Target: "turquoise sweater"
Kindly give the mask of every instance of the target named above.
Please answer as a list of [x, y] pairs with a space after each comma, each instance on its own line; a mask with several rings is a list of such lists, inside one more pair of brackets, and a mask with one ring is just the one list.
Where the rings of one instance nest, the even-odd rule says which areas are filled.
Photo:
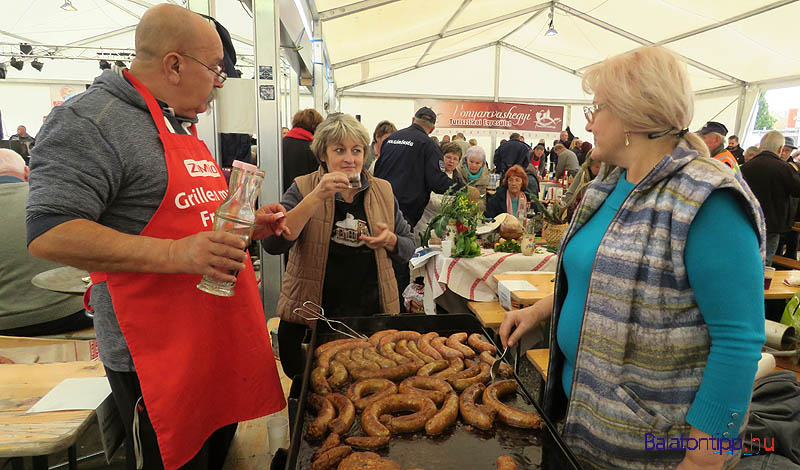
[[[728, 407], [746, 409], [750, 400], [755, 367], [751, 359], [759, 354], [764, 341], [763, 326], [763, 293], [760, 289], [763, 273], [757, 236], [745, 212], [731, 192], [719, 190], [712, 193], [700, 208], [689, 229], [684, 257], [689, 280], [704, 320], [708, 327], [712, 343], [701, 386], [686, 418], [691, 425], [713, 436], [728, 432], [729, 414], [713, 412]], [[568, 397], [570, 392], [580, 327], [592, 265], [598, 246], [612, 219], [634, 186], [623, 175], [614, 190], [595, 214], [575, 235], [565, 248], [563, 264], [569, 287], [557, 328], [558, 344], [565, 357], [561, 381]]]

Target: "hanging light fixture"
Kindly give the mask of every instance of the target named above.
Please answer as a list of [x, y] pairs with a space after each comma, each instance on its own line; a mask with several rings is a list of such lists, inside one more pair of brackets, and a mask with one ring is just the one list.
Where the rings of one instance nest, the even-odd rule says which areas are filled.
[[77, 11], [77, 8], [72, 4], [72, 0], [64, 0], [64, 4], [59, 7], [63, 10], [68, 11]]
[[19, 46], [21, 53], [26, 55], [31, 54], [32, 50], [33, 49], [31, 45], [27, 43], [21, 43]]
[[20, 71], [23, 69], [24, 63], [23, 61], [12, 57], [10, 61], [10, 65]]
[[38, 60], [39, 59], [35, 59], [31, 62], [31, 66], [38, 71], [41, 72], [43, 67], [43, 63]]
[[553, 36], [559, 33], [557, 31], [554, 27], [554, 1], [551, 5], [550, 19], [548, 32], [547, 30], [544, 36]]
[[117, 60], [113, 63], [117, 66], [121, 68], [125, 68], [126, 66], [126, 65], [123, 61], [119, 60]]
[[6, 68], [5, 64], [0, 64], [0, 79], [5, 79], [6, 77]]
[[99, 68], [102, 70], [106, 70], [111, 69], [111, 65], [108, 61], [104, 60], [101, 60], [99, 63]]

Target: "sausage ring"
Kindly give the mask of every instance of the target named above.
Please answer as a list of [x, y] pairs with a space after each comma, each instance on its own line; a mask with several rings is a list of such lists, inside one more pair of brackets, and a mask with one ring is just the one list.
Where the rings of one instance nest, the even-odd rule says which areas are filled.
[[474, 333], [469, 336], [467, 341], [470, 347], [477, 352], [480, 353], [487, 351], [491, 354], [497, 354], [497, 348], [492, 344], [484, 340], [481, 334], [477, 333]]
[[433, 363], [436, 359], [429, 355], [422, 352], [419, 348], [417, 342], [412, 341], [408, 341], [407, 345], [410, 351], [426, 363]]
[[345, 443], [350, 446], [355, 448], [367, 450], [376, 450], [386, 446], [390, 442], [390, 437], [386, 436], [381, 437], [373, 436], [365, 437], [361, 436], [359, 437], [349, 437], [345, 439]]
[[477, 383], [485, 383], [489, 381], [491, 377], [490, 371], [492, 367], [487, 364], [482, 362], [478, 364], [479, 369], [479, 373], [470, 377], [460, 378], [456, 378], [456, 376], [451, 376], [448, 381], [456, 391], [462, 391], [471, 385]]
[[399, 364], [405, 363], [410, 361], [410, 359], [400, 354], [395, 351], [395, 347], [396, 343], [391, 342], [381, 344], [378, 350], [379, 354], [386, 358], [391, 360]]
[[336, 414], [335, 408], [331, 402], [323, 396], [318, 394], [313, 393], [308, 396], [307, 403], [316, 410], [317, 417], [308, 424], [306, 436], [310, 440], [314, 440], [321, 439], [327, 431], [331, 421], [335, 418]]
[[331, 388], [336, 389], [344, 385], [347, 381], [349, 377], [348, 373], [344, 365], [334, 359], [330, 364], [330, 370], [331, 374], [327, 380], [328, 383]]
[[399, 393], [404, 394], [419, 394], [428, 397], [437, 405], [442, 403], [447, 395], [453, 391], [452, 387], [445, 381], [441, 379], [433, 377], [413, 376], [402, 381], [398, 388]]
[[462, 417], [466, 423], [482, 430], [488, 430], [492, 428], [494, 417], [482, 407], [476, 404], [476, 400], [486, 388], [482, 383], [472, 385], [462, 392], [459, 398], [459, 406]]
[[445, 345], [446, 339], [442, 337], [435, 337], [431, 342], [431, 346], [435, 349], [446, 359], [459, 358], [463, 359], [464, 356], [462, 352]]
[[397, 365], [397, 363], [380, 355], [375, 348], [368, 348], [363, 350], [365, 359], [376, 363], [382, 368], [386, 368], [393, 367]]
[[321, 367], [315, 367], [312, 371], [310, 378], [312, 388], [314, 392], [320, 394], [324, 395], [330, 393], [332, 390], [326, 378], [326, 369]]
[[395, 346], [396, 352], [417, 365], [419, 368], [427, 363], [410, 350], [409, 343], [414, 344], [405, 339], [400, 339]]
[[342, 339], [330, 341], [326, 343], [320, 345], [316, 348], [314, 352], [314, 356], [318, 358], [322, 354], [332, 348], [337, 348], [344, 344], [363, 342], [365, 340], [354, 338], [349, 338], [345, 339]]
[[444, 359], [442, 355], [432, 346], [431, 341], [439, 336], [436, 332], [431, 332], [426, 334], [422, 336], [418, 342], [419, 349], [424, 353], [430, 356], [436, 360], [440, 360]]
[[407, 331], [399, 331], [391, 333], [380, 338], [379, 343], [381, 346], [389, 342], [395, 342], [395, 343], [401, 339], [404, 339], [412, 341], [417, 341], [422, 337], [421, 333], [414, 331]]
[[359, 380], [371, 378], [383, 378], [395, 381], [398, 381], [410, 376], [415, 375], [419, 367], [410, 361], [396, 366], [378, 370], [357, 369], [357, 370], [350, 371], [350, 375], [356, 380]]
[[317, 361], [317, 365], [326, 369], [326, 372], [329, 367], [331, 359], [338, 353], [342, 351], [348, 351], [355, 348], [365, 348], [370, 347], [370, 343], [366, 341], [361, 340], [356, 342], [341, 343], [334, 345], [320, 353]]
[[447, 396], [441, 408], [425, 425], [425, 430], [428, 435], [435, 435], [439, 434], [456, 422], [459, 411], [459, 399], [457, 393], [450, 393]]
[[332, 433], [345, 434], [349, 431], [354, 423], [356, 415], [356, 411], [352, 401], [345, 396], [339, 393], [331, 393], [325, 397], [334, 405], [338, 414], [337, 418], [332, 420], [329, 425], [329, 428]]
[[430, 376], [435, 373], [442, 371], [448, 368], [450, 364], [445, 360], [438, 360], [423, 366], [418, 370], [417, 375], [422, 376]]
[[485, 406], [496, 413], [499, 420], [511, 426], [521, 428], [542, 428], [543, 422], [541, 418], [537, 413], [526, 411], [511, 407], [501, 402], [499, 397], [508, 394], [517, 392], [517, 382], [514, 380], [504, 380], [490, 385], [483, 391], [483, 401]]
[[348, 389], [347, 396], [354, 404], [356, 408], [362, 410], [374, 401], [397, 393], [397, 386], [388, 379], [374, 378], [359, 381], [351, 385]]
[[[397, 394], [376, 401], [371, 404], [363, 411], [361, 421], [362, 427], [369, 436], [387, 437], [394, 433], [404, 433], [417, 431], [425, 427], [426, 422], [434, 416], [437, 411], [436, 406], [429, 398], [414, 394]], [[382, 424], [378, 418], [382, 415], [401, 411], [412, 411], [412, 414], [391, 418], [387, 425]]]
[[[512, 366], [505, 362], [501, 362], [500, 365], [499, 375], [502, 377], [513, 377], [514, 373]], [[485, 351], [479, 354], [480, 361], [486, 363], [491, 367], [497, 358], [489, 352]]]
[[377, 332], [370, 336], [369, 340], [368, 340], [370, 344], [377, 347], [380, 343], [380, 340], [385, 336], [399, 331], [395, 329], [388, 329], [386, 330], [382, 330]]
[[367, 359], [364, 354], [369, 348], [364, 348], [362, 349], [355, 349], [351, 350], [351, 359], [357, 364], [358, 368], [363, 368], [376, 370], [381, 367], [375, 362]]
[[452, 334], [446, 341], [447, 346], [458, 351], [462, 354], [464, 358], [472, 359], [476, 355], [474, 350], [464, 344], [468, 337], [467, 333], [461, 332]]
[[463, 370], [464, 368], [464, 361], [461, 359], [456, 357], [449, 360], [449, 367], [435, 374], [434, 376], [439, 378], [446, 379], [451, 376]]

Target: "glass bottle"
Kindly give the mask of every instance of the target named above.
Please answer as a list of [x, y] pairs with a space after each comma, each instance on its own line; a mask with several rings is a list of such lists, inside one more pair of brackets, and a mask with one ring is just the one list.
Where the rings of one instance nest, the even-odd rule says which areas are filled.
[[[256, 202], [265, 174], [254, 165], [234, 160], [230, 183], [230, 188], [227, 198], [217, 209], [214, 216], [213, 231], [225, 231], [240, 236], [248, 247], [255, 226]], [[216, 295], [229, 297], [234, 295], [235, 282], [220, 282], [204, 275], [197, 288], [205, 292]], [[236, 276], [235, 270], [229, 273]]]

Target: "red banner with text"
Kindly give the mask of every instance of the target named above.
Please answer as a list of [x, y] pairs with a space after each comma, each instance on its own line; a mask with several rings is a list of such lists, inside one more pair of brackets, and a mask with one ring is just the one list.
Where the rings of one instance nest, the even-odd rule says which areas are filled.
[[415, 100], [415, 109], [424, 106], [432, 108], [437, 114], [436, 128], [475, 128], [526, 131], [549, 132], [559, 132], [563, 129], [564, 106], [554, 106], [497, 102], [473, 101], [419, 100]]

